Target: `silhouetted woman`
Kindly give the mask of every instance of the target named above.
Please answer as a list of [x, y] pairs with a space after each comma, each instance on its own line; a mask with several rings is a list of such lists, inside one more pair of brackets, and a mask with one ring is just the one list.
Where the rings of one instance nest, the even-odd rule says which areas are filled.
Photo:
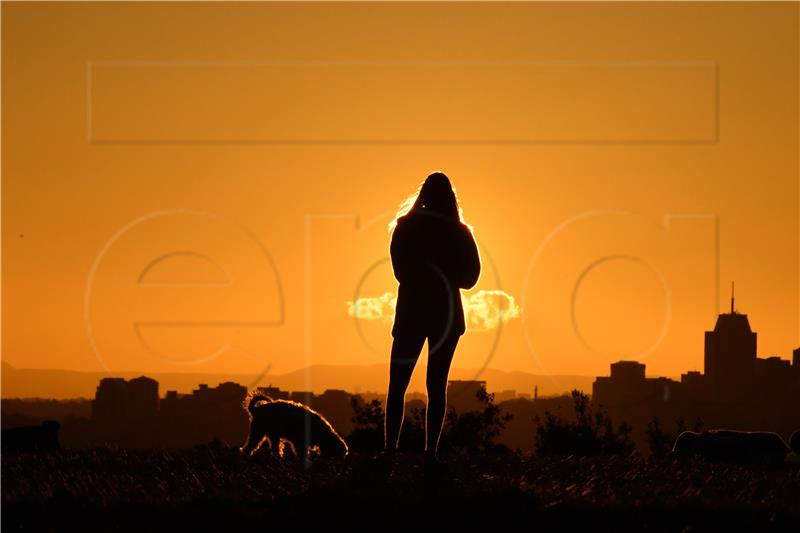
[[390, 379], [386, 407], [385, 430], [385, 445], [388, 452], [397, 448], [404, 413], [405, 393], [424, 342], [428, 340], [426, 435], [425, 450], [430, 455], [435, 456], [446, 410], [446, 389], [451, 362], [460, 336], [466, 331], [460, 289], [469, 289], [477, 283], [481, 268], [479, 255], [471, 227], [464, 223], [456, 195], [447, 176], [439, 171], [427, 177], [416, 194], [405, 201], [392, 224], [393, 229], [390, 248], [393, 271], [399, 284], [395, 319], [392, 331], [393, 343], [391, 352]]

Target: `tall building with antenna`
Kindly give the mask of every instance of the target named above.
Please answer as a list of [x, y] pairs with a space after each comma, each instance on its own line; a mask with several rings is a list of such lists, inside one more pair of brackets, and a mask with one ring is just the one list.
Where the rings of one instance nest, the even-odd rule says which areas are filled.
[[732, 282], [730, 313], [723, 313], [718, 316], [714, 330], [705, 332], [704, 363], [704, 372], [713, 396], [722, 399], [731, 399], [749, 393], [747, 384], [752, 381], [757, 357], [757, 333], [752, 330], [746, 314], [738, 313], [735, 308], [734, 287]]

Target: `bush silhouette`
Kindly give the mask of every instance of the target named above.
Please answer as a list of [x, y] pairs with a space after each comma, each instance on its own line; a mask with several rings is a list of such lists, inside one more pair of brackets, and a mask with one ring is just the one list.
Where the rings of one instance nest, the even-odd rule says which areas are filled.
[[403, 424], [398, 446], [398, 449], [402, 451], [424, 451], [425, 431], [426, 407], [410, 406], [407, 405]]
[[483, 453], [505, 449], [505, 447], [496, 443], [497, 438], [508, 423], [513, 419], [513, 415], [509, 413], [504, 413], [500, 407], [494, 404], [494, 393], [488, 393], [483, 385], [475, 394], [483, 407], [480, 411], [471, 411], [459, 414], [451, 406], [448, 410], [440, 446], [443, 450], [467, 454]]
[[611, 418], [599, 407], [595, 412], [590, 405], [589, 397], [580, 391], [574, 389], [571, 394], [575, 413], [575, 421], [565, 421], [547, 410], [542, 421], [538, 416], [533, 419], [537, 427], [535, 438], [535, 450], [540, 455], [577, 455], [586, 456], [619, 454], [628, 456], [636, 448], [630, 436], [632, 427], [623, 421], [615, 431]]
[[[496, 444], [496, 440], [508, 421], [513, 420], [513, 415], [502, 412], [501, 408], [494, 404], [494, 396], [481, 387], [476, 395], [482, 406], [481, 410], [459, 414], [451, 407], [447, 413], [440, 444], [440, 451], [460, 453], [480, 453], [497, 450], [503, 446]], [[351, 402], [354, 413], [353, 421], [355, 428], [346, 439], [349, 448], [354, 451], [377, 451], [384, 448], [384, 410], [380, 401], [375, 399], [366, 404], [360, 397], [354, 396]], [[398, 447], [401, 451], [424, 451], [426, 411], [424, 407], [407, 406]]]
[[375, 451], [383, 449], [384, 443], [384, 411], [380, 401], [376, 399], [366, 404], [360, 396], [352, 396], [351, 403], [354, 413], [352, 420], [354, 424], [354, 428], [350, 435], [345, 439], [350, 449], [354, 451]]

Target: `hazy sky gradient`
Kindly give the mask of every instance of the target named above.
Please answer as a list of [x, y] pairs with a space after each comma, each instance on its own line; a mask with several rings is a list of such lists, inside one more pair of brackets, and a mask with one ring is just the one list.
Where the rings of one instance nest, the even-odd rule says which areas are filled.
[[484, 270], [474, 291], [504, 290], [522, 308], [521, 316], [497, 328], [465, 333], [453, 365], [564, 374], [606, 374], [610, 362], [625, 358], [643, 359], [650, 374], [671, 375], [702, 367], [703, 333], [729, 305], [730, 280], [736, 280], [737, 306], [758, 333], [759, 356], [788, 356], [800, 343], [798, 249], [798, 3], [399, 4], [80, 4], [2, 3], [2, 358], [15, 366], [107, 370], [230, 372], [288, 371], [309, 364], [383, 363], [389, 355], [391, 323], [353, 320], [345, 302], [397, 291], [388, 258], [388, 224], [399, 204], [434, 169], [449, 174], [480, 246]]

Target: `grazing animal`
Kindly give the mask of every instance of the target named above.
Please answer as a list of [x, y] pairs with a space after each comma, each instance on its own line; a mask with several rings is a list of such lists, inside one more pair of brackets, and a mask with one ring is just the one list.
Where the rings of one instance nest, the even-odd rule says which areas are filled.
[[800, 430], [797, 430], [791, 435], [790, 440], [790, 447], [796, 455], [800, 456]]
[[689, 431], [682, 432], [677, 438], [674, 444], [673, 453], [684, 455], [696, 454], [710, 460], [716, 460], [737, 463], [751, 463], [774, 464], [783, 463], [789, 450], [782, 438], [778, 434], [771, 432], [751, 432], [724, 430], [713, 430], [700, 433]]
[[60, 449], [58, 438], [58, 432], [60, 428], [60, 422], [49, 419], [38, 426], [29, 426], [6, 429], [2, 430], [2, 436], [0, 440], [2, 444], [2, 453], [33, 452], [45, 452], [56, 451]]
[[343, 457], [348, 454], [348, 447], [342, 438], [322, 415], [303, 404], [287, 400], [274, 400], [262, 395], [253, 395], [245, 401], [250, 420], [249, 436], [246, 442], [240, 449], [243, 454], [252, 455], [261, 445], [263, 441], [268, 440], [270, 448], [274, 454], [279, 455], [281, 441], [289, 443], [296, 456], [307, 457], [312, 448], [318, 448], [319, 454]]

